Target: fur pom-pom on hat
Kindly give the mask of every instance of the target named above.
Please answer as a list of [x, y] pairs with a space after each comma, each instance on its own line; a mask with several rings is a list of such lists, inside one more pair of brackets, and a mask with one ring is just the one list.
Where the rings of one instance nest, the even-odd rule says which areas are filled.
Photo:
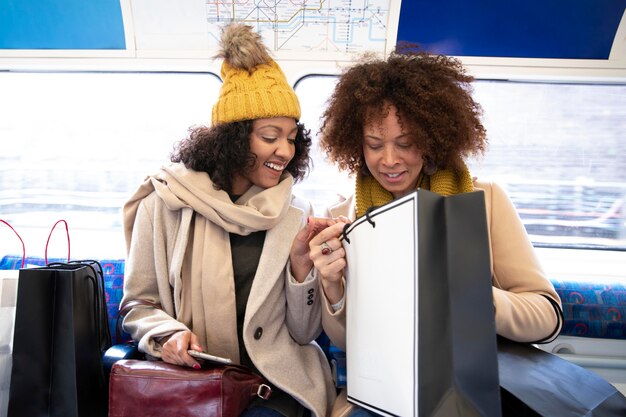
[[296, 94], [288, 83], [284, 74], [278, 65], [271, 57], [259, 34], [253, 31], [251, 26], [236, 24], [230, 24], [223, 29], [220, 44], [220, 50], [217, 57], [224, 59], [221, 71], [223, 82], [218, 100], [213, 107], [212, 114], [212, 121], [213, 125], [239, 121], [278, 117], [291, 117], [299, 121], [300, 115], [300, 107]]
[[236, 68], [244, 69], [250, 72], [259, 65], [269, 63], [271, 59], [266, 47], [262, 42], [261, 36], [257, 33], [253, 31], [251, 26], [243, 25], [229, 25], [224, 28], [222, 32], [220, 44], [221, 49], [216, 57], [225, 59], [231, 67]]

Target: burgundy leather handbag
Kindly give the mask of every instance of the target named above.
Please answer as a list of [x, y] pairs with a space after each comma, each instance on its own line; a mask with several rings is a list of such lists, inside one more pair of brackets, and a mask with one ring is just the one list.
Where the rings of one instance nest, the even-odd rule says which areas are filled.
[[131, 359], [117, 361], [111, 368], [109, 392], [109, 417], [164, 416], [193, 417], [238, 417], [256, 396], [266, 399], [271, 395], [271, 388], [265, 384], [263, 378], [244, 367], [234, 365], [219, 365], [204, 367], [199, 370], [158, 361], [138, 360]]

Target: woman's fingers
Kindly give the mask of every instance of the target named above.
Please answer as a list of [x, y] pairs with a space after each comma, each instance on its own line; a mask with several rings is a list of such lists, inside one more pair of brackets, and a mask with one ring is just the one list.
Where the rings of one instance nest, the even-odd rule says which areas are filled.
[[309, 229], [313, 236], [317, 235], [319, 233], [323, 230], [330, 226], [334, 225], [337, 221], [336, 219], [324, 217], [310, 217], [307, 225]]
[[306, 254], [309, 249], [309, 244], [312, 238], [316, 236], [319, 232], [336, 223], [334, 219], [309, 216], [307, 220], [307, 225], [299, 231], [294, 240], [291, 253], [293, 255], [299, 255]]
[[331, 219], [327, 218], [313, 218], [313, 221], [309, 220], [309, 226], [313, 223], [312, 230], [315, 234], [310, 238], [309, 245], [309, 257], [315, 267], [319, 272], [322, 280], [325, 281], [325, 285], [340, 282], [343, 275], [343, 270], [346, 264], [345, 259], [345, 251], [339, 238], [341, 235], [345, 224], [349, 222], [345, 217]]
[[200, 364], [192, 357], [188, 354], [188, 350], [199, 346], [197, 338], [191, 331], [187, 330], [178, 332], [171, 336], [167, 342], [163, 345], [161, 357], [163, 361], [174, 364], [192, 367], [196, 369], [200, 369]]
[[338, 248], [337, 243], [341, 244], [340, 243], [338, 238], [341, 236], [345, 223], [343, 222], [337, 222], [320, 231], [313, 237], [309, 243], [309, 247], [313, 250], [315, 246], [321, 246], [322, 242], [327, 242], [335, 237], [336, 241], [333, 250]]

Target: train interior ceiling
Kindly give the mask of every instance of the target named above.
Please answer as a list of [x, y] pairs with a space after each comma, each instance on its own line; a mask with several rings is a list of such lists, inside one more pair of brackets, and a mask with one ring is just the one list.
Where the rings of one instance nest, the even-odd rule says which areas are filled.
[[[354, 0], [282, 2], [226, 2], [207, 0], [141, 0], [65, 1], [0, 0], [0, 173], [0, 218], [12, 224], [24, 239], [27, 256], [66, 258], [70, 249], [62, 232], [56, 230], [46, 245], [51, 226], [60, 218], [68, 221], [72, 258], [125, 259], [120, 207], [144, 177], [166, 162], [175, 142], [183, 138], [191, 126], [209, 123], [211, 105], [220, 90], [220, 61], [214, 59], [221, 26], [233, 19], [251, 24], [259, 31], [299, 95], [302, 105], [302, 120], [316, 137], [321, 112], [341, 70], [364, 53], [388, 54], [399, 41], [416, 42], [429, 51], [457, 56], [476, 79], [473, 94], [482, 106], [490, 145], [484, 157], [469, 161], [473, 175], [501, 183], [513, 200], [547, 272], [559, 290], [572, 325], [553, 342], [541, 347], [598, 372], [626, 394], [626, 0], [497, 2], [489, 0], [455, 1]], [[295, 190], [312, 201], [318, 214], [341, 193], [350, 192], [354, 180], [327, 163], [321, 151], [314, 147], [312, 172]], [[2, 230], [0, 257], [22, 256], [20, 242]]]

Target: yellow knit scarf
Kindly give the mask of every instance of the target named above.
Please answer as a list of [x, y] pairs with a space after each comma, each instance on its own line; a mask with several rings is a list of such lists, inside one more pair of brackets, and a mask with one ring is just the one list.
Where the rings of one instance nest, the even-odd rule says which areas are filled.
[[[464, 163], [461, 168], [457, 170], [439, 170], [430, 176], [425, 176], [421, 182], [420, 188], [428, 190], [445, 196], [474, 191], [473, 182], [469, 170]], [[375, 180], [373, 176], [365, 176], [358, 174], [356, 180], [356, 213], [357, 217], [363, 216], [369, 207], [376, 206], [381, 206], [393, 200], [393, 195], [385, 189]]]

